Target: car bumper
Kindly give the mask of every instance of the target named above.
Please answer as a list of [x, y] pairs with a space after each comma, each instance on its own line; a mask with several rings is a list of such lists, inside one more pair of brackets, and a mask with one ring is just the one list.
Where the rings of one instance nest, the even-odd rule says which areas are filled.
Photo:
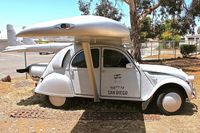
[[196, 99], [197, 97], [197, 95], [196, 88], [193, 88], [191, 99]]

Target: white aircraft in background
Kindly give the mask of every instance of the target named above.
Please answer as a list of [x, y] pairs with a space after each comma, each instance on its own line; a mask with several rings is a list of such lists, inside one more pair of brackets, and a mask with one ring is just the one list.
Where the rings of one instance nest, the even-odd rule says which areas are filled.
[[31, 52], [48, 53], [56, 53], [62, 49], [70, 45], [72, 43], [52, 43], [40, 44], [36, 44], [34, 40], [29, 38], [24, 38], [21, 40], [19, 40], [17, 39], [15, 31], [12, 25], [8, 24], [7, 27], [7, 31], [8, 43], [9, 47], [8, 45], [3, 52]]

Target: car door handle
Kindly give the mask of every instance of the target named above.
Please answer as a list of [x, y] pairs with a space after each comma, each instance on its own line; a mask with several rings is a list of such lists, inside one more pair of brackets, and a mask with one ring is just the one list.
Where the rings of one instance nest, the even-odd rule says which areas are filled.
[[72, 69], [70, 72], [70, 75], [73, 79], [74, 75], [74, 71]]

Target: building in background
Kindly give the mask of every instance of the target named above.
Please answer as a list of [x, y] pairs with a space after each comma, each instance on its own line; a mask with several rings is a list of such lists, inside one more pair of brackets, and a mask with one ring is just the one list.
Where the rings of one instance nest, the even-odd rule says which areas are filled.
[[200, 34], [192, 34], [194, 35], [189, 34], [187, 35], [186, 35], [182, 37], [181, 38], [180, 44], [199, 44], [200, 42]]

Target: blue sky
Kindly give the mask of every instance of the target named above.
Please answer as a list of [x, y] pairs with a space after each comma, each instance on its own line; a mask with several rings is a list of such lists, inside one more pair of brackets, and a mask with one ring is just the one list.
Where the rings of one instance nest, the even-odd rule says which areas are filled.
[[[17, 31], [21, 30], [21, 27], [26, 26], [33, 25], [31, 24], [57, 19], [68, 17], [76, 16], [80, 16], [81, 14], [78, 8], [77, 0], [1, 0], [0, 3], [0, 32], [1, 30], [0, 38], [5, 38], [6, 36], [6, 25], [8, 24], [12, 24]], [[128, 26], [130, 25], [129, 18], [129, 10], [127, 5], [119, 2], [118, 6], [122, 9], [125, 16], [123, 18], [122, 23], [126, 24]], [[187, 0], [187, 2], [191, 2], [191, 0]]]
[[[1, 33], [0, 37], [4, 36], [5, 38], [6, 32], [6, 24], [10, 24], [14, 25], [14, 28], [18, 31], [24, 26], [28, 26], [35, 23], [41, 22], [68, 17], [76, 16], [80, 16], [81, 14], [78, 8], [77, 0], [1, 0], [0, 3], [0, 29]], [[128, 15], [125, 15], [124, 20], [123, 18], [122, 23], [129, 25], [129, 19]], [[126, 5], [121, 3], [120, 8], [124, 9], [124, 13], [126, 12], [128, 13], [129, 11], [127, 6]]]

